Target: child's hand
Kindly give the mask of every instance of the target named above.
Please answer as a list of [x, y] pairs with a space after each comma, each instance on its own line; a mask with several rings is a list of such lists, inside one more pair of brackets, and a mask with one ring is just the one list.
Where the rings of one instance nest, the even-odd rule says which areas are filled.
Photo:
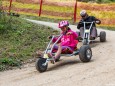
[[68, 32], [65, 34], [69, 35], [73, 33], [72, 32]]

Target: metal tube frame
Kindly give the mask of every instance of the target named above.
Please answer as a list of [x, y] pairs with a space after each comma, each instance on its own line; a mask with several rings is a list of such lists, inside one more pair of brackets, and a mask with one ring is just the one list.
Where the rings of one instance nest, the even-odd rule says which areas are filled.
[[85, 32], [86, 28], [86, 24], [90, 23], [91, 24], [89, 28], [90, 31], [94, 22], [83, 22], [84, 26], [84, 32], [83, 43], [84, 41], [85, 36], [89, 37], [88, 38], [88, 45], [90, 42], [90, 33], [91, 32], [87, 33], [87, 36]]

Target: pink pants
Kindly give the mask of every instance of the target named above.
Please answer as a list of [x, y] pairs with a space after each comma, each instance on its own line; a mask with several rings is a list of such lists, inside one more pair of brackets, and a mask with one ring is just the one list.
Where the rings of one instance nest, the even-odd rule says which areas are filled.
[[[62, 46], [62, 54], [72, 54], [74, 50], [74, 49], [71, 48], [67, 46]], [[57, 52], [58, 48], [58, 46], [56, 44], [53, 49], [53, 52]]]

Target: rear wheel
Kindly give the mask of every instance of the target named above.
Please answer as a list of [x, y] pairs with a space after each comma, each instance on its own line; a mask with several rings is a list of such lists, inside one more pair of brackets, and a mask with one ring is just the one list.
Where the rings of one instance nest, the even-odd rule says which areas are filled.
[[92, 56], [92, 51], [89, 45], [84, 45], [80, 48], [79, 57], [82, 62], [89, 62], [91, 60]]
[[45, 64], [46, 60], [45, 58], [40, 58], [36, 61], [36, 65], [35, 65], [37, 70], [40, 72], [45, 72], [47, 69], [48, 64]]
[[100, 34], [100, 42], [105, 42], [106, 40], [106, 32], [105, 31], [101, 31]]

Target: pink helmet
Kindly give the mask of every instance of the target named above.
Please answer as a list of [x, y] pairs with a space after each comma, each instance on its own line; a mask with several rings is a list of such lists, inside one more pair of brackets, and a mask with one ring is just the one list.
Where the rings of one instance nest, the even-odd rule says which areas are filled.
[[58, 23], [58, 27], [61, 28], [64, 26], [69, 26], [69, 22], [67, 21], [62, 21]]

